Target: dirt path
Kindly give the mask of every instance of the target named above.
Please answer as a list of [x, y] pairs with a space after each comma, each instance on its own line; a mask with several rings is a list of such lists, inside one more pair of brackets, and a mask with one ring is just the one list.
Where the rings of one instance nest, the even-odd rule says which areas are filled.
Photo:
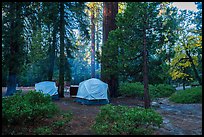
[[159, 108], [156, 109], [156, 111], [160, 113], [163, 117], [164, 121], [163, 122], [162, 128], [159, 129], [156, 133], [156, 134], [163, 135], [202, 135], [202, 104], [179, 104], [171, 102], [166, 98], [162, 99], [158, 102], [162, 103]]

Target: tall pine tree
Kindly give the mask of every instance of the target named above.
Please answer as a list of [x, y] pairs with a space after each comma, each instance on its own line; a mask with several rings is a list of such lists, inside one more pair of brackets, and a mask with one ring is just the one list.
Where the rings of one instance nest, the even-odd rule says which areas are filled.
[[[107, 73], [108, 68], [115, 68], [115, 66], [118, 66], [114, 64], [108, 65], [107, 64], [106, 62], [108, 62], [110, 58], [115, 61], [117, 62], [117, 58], [110, 57], [111, 56], [106, 56], [106, 49], [110, 47], [106, 44], [106, 43], [108, 39], [109, 35], [109, 33], [117, 28], [116, 23], [116, 19], [115, 19], [118, 12], [118, 2], [103, 2], [103, 42], [102, 51], [101, 68], [101, 79], [107, 83], [108, 83], [109, 87], [110, 95], [111, 97], [115, 97], [119, 95], [117, 94], [118, 86], [118, 74], [116, 73]], [[117, 57], [118, 48], [116, 46], [115, 49], [112, 50], [113, 54], [117, 54], [116, 55], [115, 57]]]

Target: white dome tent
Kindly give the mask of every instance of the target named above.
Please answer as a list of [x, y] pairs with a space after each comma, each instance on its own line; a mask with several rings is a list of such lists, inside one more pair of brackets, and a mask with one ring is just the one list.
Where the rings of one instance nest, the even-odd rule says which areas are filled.
[[100, 80], [95, 78], [91, 78], [91, 79], [86, 80], [80, 83], [79, 86], [75, 101], [80, 103], [83, 104], [91, 105], [94, 104], [107, 104], [109, 103], [108, 94], [108, 84], [105, 83]]
[[54, 99], [58, 99], [58, 91], [57, 93], [58, 88], [56, 86], [55, 82], [49, 81], [44, 81], [42, 82], [36, 83], [35, 86], [35, 90], [38, 92], [42, 92], [44, 94], [48, 94], [49, 95]]

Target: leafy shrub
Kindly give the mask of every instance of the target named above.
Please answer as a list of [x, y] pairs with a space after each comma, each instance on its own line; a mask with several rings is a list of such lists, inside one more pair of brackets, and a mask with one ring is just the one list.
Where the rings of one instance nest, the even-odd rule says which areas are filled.
[[155, 94], [154, 92], [152, 92], [152, 96], [154, 96], [158, 98], [164, 97], [168, 97], [172, 95], [174, 93], [175, 93], [176, 90], [175, 89], [173, 86], [166, 84], [157, 84], [159, 85], [155, 85], [156, 89], [156, 90]]
[[[142, 83], [138, 82], [134, 83], [124, 83], [120, 84], [119, 89], [119, 91], [120, 95], [131, 96], [144, 97], [144, 85]], [[149, 85], [149, 93], [151, 98], [166, 97], [168, 97], [175, 92], [175, 90], [171, 85], [163, 84], [159, 84], [154, 86], [150, 84]]]
[[65, 123], [65, 121], [61, 120], [63, 121], [55, 121], [53, 124], [54, 127], [62, 127]]
[[68, 112], [62, 114], [63, 118], [65, 122], [69, 122], [72, 118], [72, 113], [68, 111]]
[[200, 85], [198, 81], [195, 81], [190, 84], [192, 87], [199, 86]]
[[176, 103], [202, 103], [202, 88], [200, 85], [199, 87], [195, 87], [188, 89], [184, 90], [180, 90], [170, 96], [170, 101], [172, 101]]
[[72, 118], [72, 114], [69, 110], [68, 112], [62, 113], [61, 115], [63, 119], [61, 120], [60, 120], [53, 122], [53, 127], [61, 127], [71, 120]]
[[38, 121], [37, 120], [43, 119], [42, 118], [50, 116], [58, 112], [58, 107], [51, 101], [51, 97], [49, 95], [45, 95], [42, 93], [34, 91], [29, 91], [28, 93], [24, 95], [20, 92], [17, 93], [12, 96], [7, 97], [2, 99], [2, 118], [3, 122], [5, 122], [9, 124], [15, 123], [18, 124], [26, 122], [33, 122], [34, 120]]
[[105, 135], [144, 135], [151, 134], [154, 128], [159, 127], [162, 123], [162, 116], [157, 113], [154, 110], [150, 109], [139, 108], [139, 107], [130, 108], [126, 106], [113, 106], [109, 104], [108, 105], [102, 106], [98, 115], [96, 116], [95, 123], [91, 128], [96, 134]]
[[44, 127], [39, 127], [36, 129], [34, 131], [36, 135], [51, 135], [52, 131], [52, 129], [51, 128], [47, 126], [42, 126]]
[[134, 96], [143, 97], [144, 95], [144, 87], [140, 82], [136, 82], [134, 83], [124, 83], [120, 84], [119, 89], [119, 94], [127, 96]]

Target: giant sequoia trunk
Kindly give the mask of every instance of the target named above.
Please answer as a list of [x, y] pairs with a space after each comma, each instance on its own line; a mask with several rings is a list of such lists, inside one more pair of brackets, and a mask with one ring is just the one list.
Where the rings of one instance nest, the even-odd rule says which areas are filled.
[[21, 43], [19, 42], [21, 38], [21, 31], [23, 31], [22, 25], [20, 19], [20, 14], [21, 8], [19, 3], [13, 2], [11, 3], [10, 4], [10, 12], [11, 16], [10, 25], [10, 53], [9, 70], [9, 74], [7, 84], [7, 91], [5, 95], [6, 96], [7, 96], [11, 95], [16, 92], [16, 77], [19, 67], [20, 63], [18, 63], [18, 59], [20, 54], [19, 55], [20, 49], [20, 45]]
[[64, 3], [62, 2], [60, 2], [60, 57], [59, 72], [59, 82], [58, 91], [59, 97], [62, 97], [63, 99], [64, 95], [64, 63], [65, 65], [64, 60], [65, 60], [64, 57], [64, 36], [65, 36], [64, 34], [65, 30], [64, 15]]
[[[108, 38], [108, 35], [110, 31], [115, 29], [117, 28], [116, 23], [115, 17], [118, 12], [118, 2], [104, 2], [103, 9], [103, 46], [106, 42]], [[107, 76], [105, 73], [106, 69], [107, 69], [105, 65], [104, 66], [102, 61], [101, 64], [101, 78], [104, 82], [108, 83], [109, 87], [110, 95], [111, 97], [115, 97], [117, 96], [118, 82], [118, 76], [116, 75]], [[117, 47], [116, 47], [113, 52], [114, 52], [117, 57], [118, 52], [117, 54], [118, 50]], [[103, 53], [103, 48], [102, 46], [102, 55], [103, 57], [105, 53]], [[113, 58], [111, 59], [115, 59], [117, 58]], [[111, 65], [115, 65], [117, 64], [113, 64]]]
[[95, 78], [95, 25], [94, 18], [95, 20], [94, 14], [94, 10], [92, 10], [91, 13], [91, 77], [94, 78]]

